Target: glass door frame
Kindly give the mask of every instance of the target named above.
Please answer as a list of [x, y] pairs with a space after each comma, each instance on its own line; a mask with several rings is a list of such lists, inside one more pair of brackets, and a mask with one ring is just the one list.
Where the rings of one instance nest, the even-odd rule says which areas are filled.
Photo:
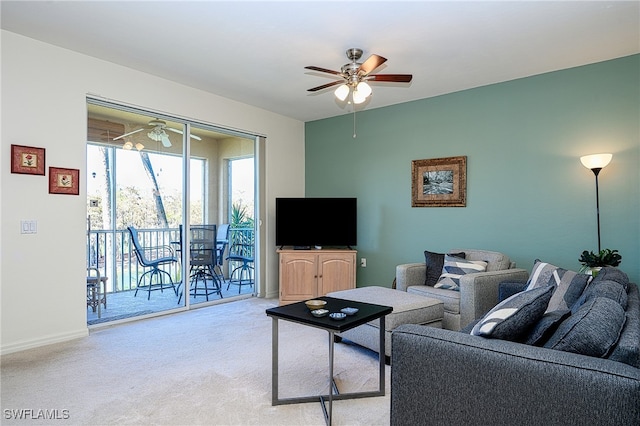
[[[261, 263], [262, 255], [261, 244], [262, 239], [260, 194], [263, 186], [259, 178], [263, 171], [259, 168], [260, 160], [263, 156], [261, 151], [264, 147], [265, 137], [236, 130], [232, 130], [210, 124], [153, 111], [153, 110], [105, 100], [87, 95], [86, 101], [88, 105], [95, 105], [170, 121], [183, 124], [182, 147], [182, 230], [189, 229], [190, 223], [190, 207], [191, 197], [190, 190], [191, 178], [190, 174], [191, 144], [190, 136], [192, 127], [208, 130], [253, 141], [254, 173], [254, 209], [255, 257], [254, 261], [255, 275], [252, 296], [257, 296], [264, 291], [264, 281], [261, 277]], [[182, 282], [181, 290], [184, 294], [184, 304], [179, 306], [151, 314], [128, 318], [134, 320], [163, 314], [179, 312], [191, 309], [192, 305], [189, 297], [188, 268], [188, 256], [185, 250], [181, 250], [180, 275]], [[189, 247], [190, 237], [189, 232], [183, 232], [182, 243], [185, 247]], [[197, 307], [207, 306], [220, 301], [216, 300], [206, 303], [197, 303]], [[108, 193], [113, 205], [115, 194], [115, 187]], [[116, 216], [116, 209], [112, 208], [111, 216]], [[231, 203], [231, 194], [227, 194], [228, 203]], [[116, 226], [116, 219], [112, 217], [112, 223]], [[115, 157], [111, 159], [115, 166]], [[112, 244], [116, 244], [113, 237]]]

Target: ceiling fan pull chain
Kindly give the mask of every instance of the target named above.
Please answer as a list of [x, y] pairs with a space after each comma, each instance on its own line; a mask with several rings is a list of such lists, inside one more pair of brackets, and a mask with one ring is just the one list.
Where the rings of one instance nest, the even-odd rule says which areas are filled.
[[355, 104], [352, 104], [353, 112], [353, 138], [355, 138], [357, 137], [356, 132], [356, 113]]

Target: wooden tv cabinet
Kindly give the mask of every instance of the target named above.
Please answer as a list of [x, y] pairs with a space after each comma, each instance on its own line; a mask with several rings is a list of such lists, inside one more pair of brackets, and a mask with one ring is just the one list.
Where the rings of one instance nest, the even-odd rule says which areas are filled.
[[304, 250], [283, 248], [277, 251], [279, 255], [279, 301], [281, 305], [315, 298], [334, 291], [352, 289], [356, 287], [356, 250], [342, 249], [316, 249]]

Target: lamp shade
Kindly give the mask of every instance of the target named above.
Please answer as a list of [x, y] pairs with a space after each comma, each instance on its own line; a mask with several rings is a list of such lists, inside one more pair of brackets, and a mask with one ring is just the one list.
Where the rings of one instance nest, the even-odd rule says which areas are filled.
[[344, 101], [347, 97], [349, 93], [349, 86], [345, 84], [342, 84], [336, 89], [334, 93], [337, 98], [341, 101]]
[[580, 158], [582, 164], [587, 168], [592, 170], [597, 168], [601, 169], [608, 165], [612, 158], [612, 154], [606, 153], [601, 154], [596, 154], [584, 156]]
[[353, 101], [355, 104], [359, 104], [363, 103], [366, 99], [366, 97], [361, 94], [358, 90], [354, 90], [353, 93]]
[[371, 88], [366, 82], [362, 81], [356, 86], [356, 89], [361, 96], [365, 98], [369, 96], [372, 92]]

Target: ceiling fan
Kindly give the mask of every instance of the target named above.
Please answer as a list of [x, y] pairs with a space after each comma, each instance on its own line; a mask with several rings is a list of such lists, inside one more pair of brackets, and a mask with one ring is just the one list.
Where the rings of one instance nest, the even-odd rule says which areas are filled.
[[[169, 139], [168, 134], [164, 131], [167, 130], [180, 134], [184, 134], [182, 130], [175, 129], [167, 126], [165, 121], [154, 119], [149, 122], [148, 125], [150, 129], [147, 135], [149, 138], [157, 142], [162, 142], [163, 146], [167, 147], [171, 147], [172, 145]], [[131, 135], [139, 132], [145, 130], [145, 128], [141, 128], [131, 132], [120, 135], [112, 140], [117, 140]], [[201, 138], [190, 133], [190, 137], [197, 140], [201, 140]]]
[[308, 89], [309, 92], [314, 92], [338, 85], [340, 85], [335, 92], [336, 97], [343, 102], [351, 92], [353, 102], [357, 104], [364, 102], [372, 91], [366, 81], [410, 83], [412, 79], [412, 74], [370, 74], [388, 60], [387, 59], [375, 54], [370, 55], [368, 59], [363, 63], [356, 62], [361, 58], [363, 51], [358, 48], [351, 48], [346, 51], [346, 56], [351, 62], [346, 64], [341, 67], [341, 72], [315, 66], [306, 66], [305, 69], [331, 74], [341, 78], [336, 81]]

